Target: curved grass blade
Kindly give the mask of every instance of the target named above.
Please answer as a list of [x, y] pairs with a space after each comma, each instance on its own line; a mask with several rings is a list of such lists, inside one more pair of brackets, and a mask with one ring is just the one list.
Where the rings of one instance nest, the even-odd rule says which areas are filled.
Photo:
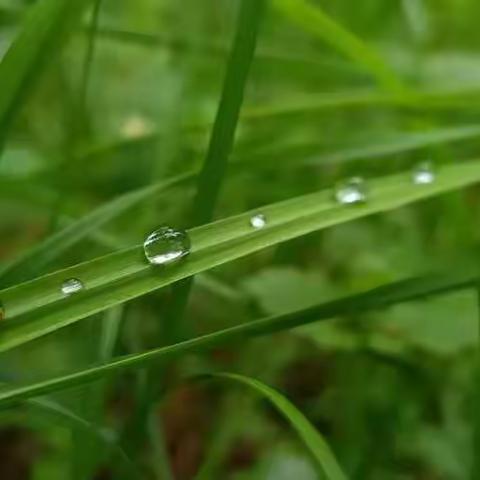
[[453, 273], [451, 271], [441, 275], [429, 275], [405, 280], [382, 286], [366, 292], [346, 297], [299, 311], [279, 316], [259, 320], [222, 330], [165, 347], [126, 356], [83, 370], [25, 386], [12, 387], [0, 393], [0, 408], [26, 399], [88, 383], [115, 372], [135, 368], [140, 368], [158, 361], [167, 362], [189, 353], [197, 353], [217, 347], [264, 335], [269, 335], [311, 323], [347, 315], [382, 309], [389, 306], [459, 290], [470, 288], [480, 282], [480, 269]]
[[[142, 245], [109, 255], [0, 291], [0, 299], [4, 307], [6, 320], [0, 330], [0, 352], [56, 330], [88, 316], [227, 262], [237, 259], [265, 248], [318, 230], [396, 208], [476, 183], [480, 181], [480, 160], [444, 167], [438, 172], [436, 181], [432, 184], [419, 186], [412, 182], [410, 172], [372, 180], [369, 186], [369, 199], [365, 204], [349, 206], [339, 204], [334, 200], [332, 191], [326, 190], [274, 204], [243, 214], [190, 230], [192, 249], [190, 256], [183, 262], [168, 268], [161, 269], [150, 266], [144, 257]], [[64, 280], [70, 278], [80, 279], [86, 287], [83, 291], [66, 299], [59, 288]], [[266, 216], [267, 226], [260, 230], [253, 230], [250, 224], [251, 215], [260, 212]]]
[[308, 450], [314, 460], [319, 471], [322, 472], [327, 480], [346, 480], [347, 477], [341, 468], [327, 442], [311, 424], [301, 411], [284, 396], [274, 389], [255, 379], [247, 377], [242, 375], [229, 373], [220, 373], [200, 375], [200, 379], [226, 380], [246, 386], [258, 395], [268, 400], [289, 423]]
[[0, 150], [1, 152], [12, 121], [18, 110], [23, 106], [25, 99], [30, 92], [34, 83], [39, 80], [41, 70], [47, 62], [51, 61], [62, 45], [68, 34], [72, 33], [75, 22], [79, 21], [83, 12], [92, 0], [40, 0], [32, 8], [27, 17], [20, 33], [14, 41], [0, 63]]
[[274, 7], [289, 19], [308, 32], [324, 40], [331, 46], [349, 57], [356, 63], [366, 68], [386, 90], [397, 93], [402, 95], [406, 93], [406, 88], [391, 69], [375, 51], [361, 40], [336, 22], [315, 4], [308, 0], [273, 0]]
[[163, 191], [180, 185], [194, 177], [194, 174], [184, 174], [154, 185], [130, 192], [115, 199], [105, 204], [41, 242], [28, 251], [21, 257], [0, 270], [0, 285], [6, 285], [25, 280], [40, 272], [72, 246], [111, 220], [143, 201]]

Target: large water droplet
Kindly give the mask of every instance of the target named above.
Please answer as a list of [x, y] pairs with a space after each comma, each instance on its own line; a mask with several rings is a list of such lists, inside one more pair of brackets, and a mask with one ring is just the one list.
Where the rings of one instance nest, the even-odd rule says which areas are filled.
[[353, 204], [365, 202], [367, 197], [367, 190], [364, 179], [360, 177], [355, 177], [340, 183], [337, 186], [335, 192], [335, 198], [338, 203], [343, 204]]
[[80, 280], [73, 278], [64, 281], [61, 287], [61, 291], [65, 296], [69, 296], [83, 290], [84, 286], [84, 285]]
[[155, 231], [148, 236], [144, 243], [144, 249], [145, 255], [150, 264], [157, 265], [164, 265], [172, 263], [184, 257], [190, 253], [191, 244], [189, 236], [185, 231], [177, 230], [167, 226], [164, 226]]
[[255, 229], [261, 229], [265, 227], [267, 223], [267, 221], [265, 215], [261, 214], [257, 214], [257, 215], [252, 216], [250, 220], [250, 225]]
[[429, 162], [425, 162], [416, 166], [413, 172], [413, 183], [417, 185], [426, 185], [430, 184], [434, 182], [436, 177], [435, 172], [433, 165]]

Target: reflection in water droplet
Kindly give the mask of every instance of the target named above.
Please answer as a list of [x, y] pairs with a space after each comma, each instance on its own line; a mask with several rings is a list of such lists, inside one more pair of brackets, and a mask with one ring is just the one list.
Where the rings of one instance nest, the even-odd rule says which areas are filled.
[[435, 172], [432, 164], [428, 162], [425, 162], [420, 164], [414, 169], [413, 174], [413, 183], [417, 185], [427, 185], [433, 183], [435, 180]]
[[63, 295], [69, 296], [83, 290], [84, 286], [84, 284], [79, 280], [74, 278], [64, 281], [61, 287], [61, 291]]
[[185, 231], [177, 230], [167, 226], [163, 226], [149, 235], [144, 243], [144, 252], [146, 257], [150, 264], [155, 265], [164, 265], [172, 263], [184, 257], [190, 253], [191, 244], [189, 236]]
[[1, 302], [0, 303], [0, 321], [4, 320], [5, 318], [5, 310]]
[[250, 218], [250, 224], [253, 228], [257, 229], [261, 229], [265, 227], [267, 223], [266, 218], [263, 214], [258, 214]]
[[353, 204], [365, 202], [367, 198], [367, 191], [366, 187], [365, 182], [361, 177], [354, 177], [337, 185], [335, 192], [335, 198], [338, 203], [343, 204]]

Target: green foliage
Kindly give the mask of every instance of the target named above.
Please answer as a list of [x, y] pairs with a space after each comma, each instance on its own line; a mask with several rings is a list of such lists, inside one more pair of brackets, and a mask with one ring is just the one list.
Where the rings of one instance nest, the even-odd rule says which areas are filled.
[[[0, 70], [0, 328], [1, 378], [0, 405], [0, 478], [8, 468], [32, 472], [32, 478], [172, 478], [275, 480], [283, 478], [397, 480], [401, 478], [477, 478], [478, 411], [478, 269], [479, 93], [477, 6], [474, 0], [433, 3], [425, 1], [271, 0], [170, 1], [0, 0], [1, 53]], [[186, 229], [193, 245], [190, 255], [174, 265], [155, 268], [146, 261], [141, 244], [147, 233], [164, 224]], [[366, 202], [342, 205], [334, 198], [337, 182], [357, 175], [366, 178]], [[427, 160], [433, 165], [434, 181], [420, 186], [411, 180], [414, 167]], [[63, 281], [79, 278], [86, 288], [70, 297], [61, 292]], [[17, 442], [26, 441], [35, 446], [15, 468]], [[256, 230], [249, 222], [255, 214], [265, 215], [266, 225]], [[198, 377], [223, 382], [183, 382]], [[265, 401], [255, 402], [248, 389]]]

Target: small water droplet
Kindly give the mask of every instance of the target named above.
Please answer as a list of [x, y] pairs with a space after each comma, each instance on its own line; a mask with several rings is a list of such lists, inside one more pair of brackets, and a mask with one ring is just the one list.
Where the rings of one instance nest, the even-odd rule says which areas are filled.
[[335, 198], [338, 203], [343, 204], [351, 204], [362, 203], [366, 201], [367, 195], [367, 190], [364, 179], [360, 177], [354, 177], [338, 184], [335, 191]]
[[189, 236], [185, 231], [177, 230], [167, 226], [164, 226], [155, 231], [148, 236], [144, 243], [144, 252], [146, 257], [150, 264], [155, 265], [164, 265], [172, 263], [184, 257], [190, 253], [191, 244]]
[[79, 280], [74, 278], [64, 281], [61, 287], [61, 291], [65, 296], [69, 296], [79, 292], [84, 289], [84, 284]]
[[1, 302], [0, 303], [0, 321], [3, 321], [5, 318], [5, 310]]
[[252, 216], [250, 220], [250, 224], [253, 228], [257, 229], [261, 229], [265, 227], [267, 223], [267, 221], [265, 215], [261, 214], [257, 214], [257, 215]]
[[436, 177], [435, 172], [433, 166], [430, 162], [424, 162], [415, 167], [413, 174], [413, 183], [417, 185], [426, 185], [430, 184], [434, 182]]

